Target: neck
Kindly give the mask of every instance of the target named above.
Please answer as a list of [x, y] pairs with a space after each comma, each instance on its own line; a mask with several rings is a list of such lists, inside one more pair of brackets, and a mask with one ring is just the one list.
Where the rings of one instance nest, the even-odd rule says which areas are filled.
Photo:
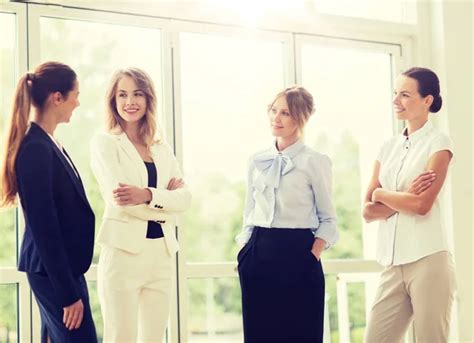
[[412, 134], [419, 129], [425, 125], [428, 120], [428, 118], [427, 117], [423, 117], [423, 118], [412, 120], [407, 121], [407, 134], [408, 136]]
[[278, 150], [278, 151], [282, 151], [296, 142], [300, 137], [300, 135], [293, 135], [295, 136], [285, 137], [277, 137], [276, 146]]
[[35, 110], [34, 114], [33, 115], [32, 122], [34, 122], [39, 126], [46, 132], [51, 135], [54, 136], [54, 132], [56, 128], [58, 123], [56, 121], [55, 117], [52, 113], [46, 112], [41, 114], [39, 110]]
[[123, 128], [123, 129], [129, 140], [133, 143], [138, 143], [143, 144], [142, 140], [139, 136], [138, 123], [134, 122], [135, 123], [129, 123], [125, 122]]

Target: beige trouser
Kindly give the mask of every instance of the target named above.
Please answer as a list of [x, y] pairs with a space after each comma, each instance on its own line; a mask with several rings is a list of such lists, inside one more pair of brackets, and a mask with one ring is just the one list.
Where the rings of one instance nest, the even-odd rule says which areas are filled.
[[145, 248], [139, 254], [133, 254], [120, 249], [104, 246], [102, 248], [99, 260], [97, 280], [98, 284], [98, 293], [104, 325], [103, 342], [109, 343], [162, 342], [168, 321], [173, 270], [171, 258], [168, 254], [163, 237], [158, 239], [147, 239]]
[[412, 319], [414, 319], [414, 326], [417, 343], [442, 343], [448, 341], [451, 310], [456, 287], [455, 280], [454, 264], [450, 252], [442, 251], [425, 257], [417, 261], [401, 265], [387, 267], [382, 273], [380, 282], [370, 316], [366, 331], [365, 342], [370, 343], [395, 343], [402, 342], [403, 338]]

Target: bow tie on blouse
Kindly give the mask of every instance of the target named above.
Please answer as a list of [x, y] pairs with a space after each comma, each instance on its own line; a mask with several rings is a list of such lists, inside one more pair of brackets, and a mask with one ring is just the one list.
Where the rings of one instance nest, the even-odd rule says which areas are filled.
[[254, 161], [256, 167], [261, 173], [261, 174], [257, 183], [263, 182], [265, 186], [273, 188], [278, 188], [280, 182], [281, 176], [286, 174], [291, 171], [295, 167], [290, 157], [280, 152], [266, 152], [259, 155], [255, 156]]

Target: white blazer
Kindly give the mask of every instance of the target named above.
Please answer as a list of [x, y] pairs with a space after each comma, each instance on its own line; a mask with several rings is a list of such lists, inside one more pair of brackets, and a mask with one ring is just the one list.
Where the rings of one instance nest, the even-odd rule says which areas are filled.
[[[167, 248], [170, 255], [178, 252], [178, 243], [175, 236], [175, 214], [186, 210], [190, 207], [191, 195], [187, 187], [171, 191], [166, 189], [171, 178], [182, 178], [182, 174], [171, 148], [167, 143], [153, 144], [150, 149], [152, 157], [156, 165], [158, 177], [157, 187], [148, 187], [148, 176], [146, 167], [140, 155], [125, 133], [117, 134], [101, 133], [94, 136], [91, 142], [91, 164], [92, 170], [98, 182], [101, 193], [105, 203], [105, 209], [101, 226], [97, 239], [98, 243], [125, 250], [132, 253], [138, 253], [143, 249], [146, 238], [148, 221], [152, 220], [161, 224]], [[142, 188], [148, 188], [152, 194], [152, 201], [148, 204], [120, 206], [115, 203], [112, 191], [118, 187], [119, 182]]]

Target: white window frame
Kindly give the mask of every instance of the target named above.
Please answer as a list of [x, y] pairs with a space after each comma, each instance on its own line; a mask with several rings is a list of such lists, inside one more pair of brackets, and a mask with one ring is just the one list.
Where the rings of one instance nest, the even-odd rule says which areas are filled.
[[[18, 50], [18, 73], [22, 73], [38, 64], [40, 60], [40, 32], [39, 17], [48, 17], [160, 29], [162, 33], [163, 89], [164, 114], [161, 119], [169, 142], [174, 148], [179, 162], [183, 162], [181, 90], [179, 32], [189, 32], [245, 38], [250, 35], [259, 39], [283, 41], [286, 46], [284, 60], [287, 85], [301, 81], [301, 71], [300, 54], [302, 41], [320, 42], [339, 40], [341, 45], [359, 49], [368, 49], [373, 52], [377, 47], [386, 52], [394, 53], [393, 76], [413, 62], [413, 37], [417, 36], [413, 25], [386, 23], [362, 19], [344, 18], [328, 15], [320, 15], [320, 22], [310, 27], [303, 27], [298, 24], [288, 26], [283, 30], [270, 29], [249, 29], [233, 25], [205, 23], [175, 18], [161, 18], [143, 14], [124, 14], [101, 10], [69, 8], [61, 6], [34, 4], [9, 3], [0, 5], [0, 12], [11, 12], [17, 14]], [[186, 263], [186, 244], [181, 240], [181, 249], [177, 259], [177, 269], [176, 292], [171, 312], [170, 342], [187, 342], [187, 279], [238, 277], [235, 262], [211, 263]], [[31, 314], [30, 308], [36, 306], [29, 289], [25, 274], [19, 272], [14, 268], [0, 268], [0, 283], [19, 283], [19, 326], [21, 342], [39, 341], [39, 316], [37, 310]], [[378, 273], [383, 269], [374, 260], [328, 260], [323, 263], [327, 274], [351, 273]], [[86, 276], [88, 280], [96, 280], [96, 265], [93, 265]], [[25, 226], [18, 222], [17, 229], [21, 233]], [[178, 228], [183, 221], [178, 220]], [[17, 217], [22, 218], [21, 212]]]

